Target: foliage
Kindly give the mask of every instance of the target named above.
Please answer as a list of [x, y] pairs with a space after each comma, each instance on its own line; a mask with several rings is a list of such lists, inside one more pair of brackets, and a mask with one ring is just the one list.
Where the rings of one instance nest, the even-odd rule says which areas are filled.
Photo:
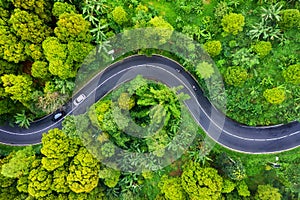
[[172, 34], [174, 29], [171, 24], [170, 24], [161, 17], [157, 17], [157, 16], [153, 18], [147, 23], [153, 28], [151, 32], [150, 29], [148, 33], [150, 37], [154, 35], [157, 35], [159, 42], [159, 44], [163, 44], [170, 38]]
[[125, 10], [122, 8], [124, 7], [118, 6], [117, 7], [116, 6], [112, 12], [113, 19], [117, 24], [121, 25], [128, 21], [127, 14]]
[[279, 87], [277, 87], [270, 89], [266, 89], [263, 93], [263, 95], [268, 102], [272, 104], [280, 104], [285, 100], [286, 96], [285, 90], [284, 89]]
[[55, 2], [53, 6], [52, 11], [53, 16], [57, 17], [58, 19], [60, 15], [64, 13], [77, 13], [75, 6], [67, 3], [65, 1], [64, 3], [60, 2]]
[[249, 197], [251, 195], [247, 185], [245, 181], [242, 181], [238, 183], [237, 186], [237, 190], [239, 195], [243, 197]]
[[29, 182], [28, 185], [28, 193], [32, 196], [37, 198], [46, 196], [47, 195], [51, 194], [52, 190], [51, 191], [52, 176], [48, 171], [41, 167], [38, 167], [38, 168], [31, 170], [28, 177]]
[[90, 23], [83, 18], [81, 14], [69, 13], [64, 13], [59, 16], [59, 20], [57, 22], [57, 26], [54, 30], [54, 32], [58, 39], [62, 41], [62, 42], [75, 41], [90, 42], [91, 40], [91, 36], [89, 32]]
[[236, 66], [232, 66], [234, 67], [228, 67], [225, 74], [225, 82], [230, 85], [236, 86], [240, 86], [244, 84], [248, 77], [248, 73], [247, 72], [244, 68]]
[[236, 35], [243, 30], [243, 27], [245, 23], [244, 20], [244, 16], [241, 14], [231, 13], [229, 14], [224, 16], [221, 21], [221, 25], [223, 26], [223, 30], [227, 33], [233, 33], [231, 34]]
[[6, 74], [1, 77], [6, 94], [7, 93], [11, 95], [10, 98], [14, 100], [17, 100], [23, 103], [29, 101], [31, 98], [31, 94], [30, 96], [32, 89], [32, 83], [33, 83], [31, 79], [28, 75], [20, 75]]
[[220, 54], [220, 53], [222, 49], [221, 42], [217, 40], [212, 40], [214, 41], [209, 41], [204, 44], [204, 48], [209, 55], [213, 57], [214, 57]]
[[236, 181], [240, 181], [246, 178], [246, 173], [241, 161], [237, 160], [234, 160], [227, 155], [226, 153], [221, 153], [223, 154], [220, 154], [217, 161], [219, 167], [220, 165], [221, 167], [221, 169], [224, 174], [229, 178]]
[[297, 9], [286, 9], [281, 12], [282, 18], [282, 20], [280, 22], [280, 26], [281, 26], [285, 29], [296, 28], [300, 27], [300, 11]]
[[31, 72], [33, 77], [44, 79], [46, 79], [50, 77], [50, 73], [48, 69], [48, 63], [43, 61], [35, 61], [32, 65]]
[[67, 177], [67, 181], [71, 190], [76, 193], [87, 192], [91, 192], [98, 184], [99, 179], [98, 175], [99, 167], [100, 167], [98, 161], [89, 153], [87, 149], [83, 148], [80, 148], [77, 154], [74, 158], [69, 167], [69, 173]]
[[51, 29], [45, 25], [43, 21], [39, 19], [40, 18], [36, 15], [29, 13], [26, 11], [18, 9], [15, 9], [9, 21], [12, 25], [12, 27], [17, 36], [21, 37], [21, 39], [25, 41], [29, 41], [33, 43], [40, 43], [47, 37], [51, 34]]
[[284, 77], [286, 82], [289, 82], [295, 84], [300, 84], [300, 64], [294, 64], [296, 65], [291, 65], [286, 69], [283, 71], [283, 77]]
[[282, 34], [280, 29], [277, 24], [275, 26], [267, 24], [264, 20], [259, 23], [254, 24], [256, 25], [252, 25], [252, 29], [249, 32], [251, 39], [255, 39], [257, 40], [261, 39], [266, 40], [275, 40], [273, 39], [283, 40], [283, 34]]
[[259, 185], [257, 191], [256, 198], [260, 200], [269, 200], [267, 199], [280, 200], [281, 198], [281, 194], [279, 193], [279, 189], [275, 188], [270, 185]]
[[207, 79], [211, 77], [214, 72], [214, 67], [213, 69], [212, 64], [210, 64], [204, 61], [204, 62], [199, 63], [196, 68], [196, 73], [200, 79], [201, 78]]
[[278, 22], [279, 21], [281, 20], [281, 16], [280, 16], [282, 5], [278, 5], [278, 3], [277, 3], [273, 5], [271, 5], [267, 8], [262, 7], [262, 12], [261, 17], [262, 17], [264, 21], [273, 21], [273, 20]]
[[7, 177], [13, 178], [17, 178], [24, 175], [28, 175], [31, 165], [31, 164], [36, 157], [32, 147], [30, 146], [16, 152], [10, 160], [6, 163], [2, 165], [2, 167], [1, 174]]
[[110, 188], [112, 188], [116, 186], [119, 180], [121, 173], [120, 171], [110, 168], [106, 167], [105, 167], [99, 171], [99, 178], [104, 179], [104, 184]]
[[74, 143], [74, 141], [69, 139], [68, 138], [61, 130], [57, 129], [51, 129], [53, 130], [49, 130], [48, 134], [44, 135], [42, 139], [43, 146], [41, 150], [41, 153], [47, 157], [42, 157], [42, 164], [44, 168], [50, 171], [52, 171], [59, 167], [63, 166], [64, 163], [68, 162], [68, 158], [73, 156], [77, 153], [78, 149], [78, 144]]
[[264, 57], [269, 54], [269, 53], [272, 49], [272, 46], [270, 42], [268, 40], [267, 42], [263, 41], [260, 41], [256, 43], [253, 47], [254, 50], [261, 58]]
[[24, 109], [22, 113], [17, 113], [15, 116], [15, 123], [19, 125], [20, 127], [29, 128], [30, 124], [30, 122], [34, 121], [33, 120], [32, 118], [26, 115]]
[[201, 167], [199, 163], [193, 163], [191, 162], [186, 165], [181, 177], [182, 185], [182, 186], [191, 199], [218, 199], [221, 197], [221, 193], [223, 184], [223, 180], [221, 176], [219, 176], [216, 169], [208, 167], [204, 168]]
[[186, 199], [186, 196], [185, 191], [184, 191], [182, 186], [181, 185], [181, 179], [178, 177], [168, 177], [165, 175], [163, 175], [159, 183], [158, 187], [160, 188], [161, 192], [167, 200], [175, 200], [179, 199], [182, 200]]
[[128, 93], [122, 93], [119, 98], [118, 100], [118, 104], [120, 108], [125, 110], [129, 110], [133, 108], [135, 104], [134, 98], [130, 97]]

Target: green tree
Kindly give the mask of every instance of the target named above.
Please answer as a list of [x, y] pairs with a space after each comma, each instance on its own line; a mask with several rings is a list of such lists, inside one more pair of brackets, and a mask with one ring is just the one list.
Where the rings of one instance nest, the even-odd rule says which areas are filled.
[[246, 181], [240, 181], [242, 182], [238, 182], [237, 187], [238, 194], [243, 197], [248, 197], [250, 196], [250, 192], [246, 183], [244, 182]]
[[238, 33], [239, 32], [243, 30], [243, 27], [245, 23], [244, 20], [244, 16], [241, 14], [231, 13], [224, 16], [221, 21], [221, 25], [223, 26], [223, 30], [227, 33], [232, 33], [233, 35], [237, 35]]
[[227, 84], [235, 86], [239, 86], [243, 85], [246, 80], [247, 80], [248, 76], [247, 70], [241, 67], [237, 66], [232, 66], [234, 67], [228, 67], [225, 74], [225, 81]]
[[285, 91], [283, 88], [276, 87], [271, 89], [266, 89], [263, 93], [263, 95], [268, 102], [272, 104], [278, 104], [282, 103], [285, 99], [286, 98]]
[[67, 45], [60, 43], [60, 42], [57, 38], [53, 37], [48, 37], [47, 39], [43, 41], [42, 45], [46, 58], [49, 62], [49, 70], [51, 74], [59, 76], [61, 79], [65, 79], [76, 76], [76, 71], [77, 70], [73, 69], [73, 64], [71, 60], [67, 61], [67, 56], [68, 54], [67, 49]]
[[91, 37], [90, 32], [89, 34], [90, 23], [83, 18], [81, 14], [69, 13], [64, 13], [59, 16], [59, 19], [57, 23], [57, 27], [54, 30], [55, 35], [63, 42], [74, 41], [90, 42], [92, 38]]
[[42, 157], [42, 164], [44, 168], [50, 171], [57, 169], [57, 168], [63, 166], [67, 161], [68, 163], [69, 158], [74, 156], [77, 152], [79, 148], [78, 144], [77, 144], [72, 140], [67, 137], [62, 131], [56, 128], [48, 131], [48, 133], [43, 135], [42, 140], [43, 147], [41, 149], [41, 153], [47, 157]]
[[28, 193], [32, 196], [38, 198], [43, 197], [52, 193], [51, 187], [52, 183], [52, 176], [47, 170], [40, 166], [40, 167], [37, 168], [30, 171], [28, 178], [29, 181], [28, 186]]
[[76, 193], [86, 192], [90, 192], [96, 187], [97, 187], [99, 179], [98, 172], [100, 168], [100, 166], [98, 162], [93, 156], [93, 155], [88, 152], [88, 150], [82, 147], [74, 158], [69, 167], [69, 173], [67, 177], [67, 181], [71, 190]]
[[32, 78], [27, 75], [20, 75], [6, 74], [1, 77], [1, 78], [6, 93], [10, 94], [10, 98], [13, 100], [17, 100], [21, 102], [22, 103], [28, 102], [31, 98], [31, 92], [33, 91], [32, 84], [33, 83], [31, 79]]
[[65, 193], [70, 192], [70, 190], [68, 186], [67, 179], [68, 173], [68, 169], [67, 169], [63, 166], [64, 167], [57, 168], [53, 173], [53, 181], [51, 187], [52, 190], [57, 192], [58, 193]]
[[220, 54], [221, 50], [222, 50], [222, 46], [220, 41], [216, 40], [212, 40], [214, 41], [209, 41], [204, 44], [204, 46], [203, 46], [206, 51], [210, 56], [214, 57]]
[[283, 76], [286, 82], [288, 82], [298, 85], [296, 84], [300, 84], [300, 63], [292, 65], [291, 65], [286, 69], [283, 71]]
[[25, 48], [25, 53], [34, 60], [39, 60], [43, 58], [44, 56], [42, 50], [42, 48], [40, 44], [36, 44], [26, 43]]
[[201, 200], [203, 199], [212, 200], [216, 200], [220, 198], [223, 185], [223, 181], [222, 177], [218, 174], [216, 169], [208, 167], [203, 169], [200, 165], [200, 163], [190, 162], [185, 167], [181, 176], [182, 186], [191, 199], [197, 199]]
[[32, 13], [29, 13], [26, 11], [18, 9], [15, 9], [9, 21], [12, 25], [12, 27], [15, 32], [17, 36], [21, 37], [21, 39], [25, 41], [29, 41], [35, 44], [40, 43], [47, 37], [51, 34], [51, 29], [45, 25], [45, 23], [41, 20], [40, 20], [38, 16]]
[[200, 63], [196, 66], [196, 73], [199, 78], [202, 78], [207, 79], [211, 77], [214, 72], [214, 68], [213, 68], [212, 64], [211, 64], [207, 62], [204, 61]]
[[48, 69], [48, 63], [43, 61], [35, 61], [32, 65], [31, 72], [32, 76], [36, 78], [46, 79], [50, 77], [51, 75]]
[[150, 38], [155, 37], [159, 42], [159, 44], [163, 44], [167, 42], [168, 39], [170, 39], [174, 29], [171, 24], [170, 24], [161, 17], [159, 17], [155, 16], [155, 17], [151, 19], [147, 24], [154, 28], [153, 29], [149, 29], [147, 34], [149, 37]]
[[222, 193], [230, 193], [235, 189], [236, 185], [235, 183], [230, 180], [226, 179], [224, 179], [223, 184]]
[[272, 49], [272, 46], [270, 42], [268, 40], [267, 42], [263, 41], [260, 41], [258, 42], [254, 45], [253, 46], [254, 51], [258, 54], [261, 58], [264, 57], [269, 54]]
[[89, 43], [79, 42], [73, 41], [69, 41], [67, 45], [68, 53], [68, 58], [66, 59], [74, 61], [80, 64], [84, 61], [84, 60], [94, 48], [94, 46]]
[[127, 14], [125, 10], [124, 10], [122, 6], [117, 6], [117, 8], [116, 6], [112, 12], [113, 19], [117, 24], [121, 25], [128, 21]]
[[281, 11], [281, 18], [282, 18], [280, 22], [280, 26], [284, 28], [285, 29], [296, 28], [300, 27], [300, 11], [297, 9], [289, 9]]
[[276, 200], [280, 200], [281, 198], [281, 194], [279, 193], [279, 189], [277, 188], [275, 188], [270, 185], [259, 185], [257, 191], [257, 192], [255, 196], [256, 199], [261, 200], [271, 200], [269, 199]]
[[29, 171], [31, 167], [32, 162], [36, 159], [35, 153], [32, 147], [33, 146], [29, 146], [25, 148], [16, 152], [13, 156], [9, 161], [8, 163], [2, 165], [2, 167], [1, 174], [7, 177], [13, 178], [17, 178], [24, 175], [28, 175]]
[[186, 195], [184, 190], [181, 184], [181, 179], [178, 177], [173, 177], [171, 178], [165, 175], [163, 175], [158, 185], [159, 188], [162, 194], [164, 194], [165, 199], [168, 200], [184, 200], [186, 199]]
[[52, 11], [53, 16], [56, 16], [54, 17], [59, 18], [60, 15], [64, 13], [77, 13], [75, 6], [67, 3], [66, 2], [62, 3], [64, 2], [55, 2], [53, 6]]
[[129, 110], [133, 108], [135, 104], [135, 101], [133, 97], [129, 95], [131, 94], [128, 93], [122, 93], [118, 99], [118, 104], [120, 108], [125, 110]]
[[121, 175], [120, 171], [110, 168], [106, 167], [102, 167], [104, 168], [99, 171], [99, 178], [104, 179], [104, 184], [110, 188], [114, 188], [117, 184], [119, 181], [120, 175]]

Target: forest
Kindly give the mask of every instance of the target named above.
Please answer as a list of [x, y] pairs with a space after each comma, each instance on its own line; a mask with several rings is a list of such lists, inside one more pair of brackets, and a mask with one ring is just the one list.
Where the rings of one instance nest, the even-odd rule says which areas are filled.
[[[0, 0], [0, 122], [25, 128], [29, 127], [31, 122], [56, 111], [72, 97], [79, 70], [88, 55], [95, 50], [107, 56], [111, 37], [130, 30], [147, 27], [168, 29], [168, 32], [158, 32], [163, 39], [158, 42], [165, 45], [171, 35], [178, 31], [199, 44], [210, 55], [222, 77], [225, 89], [221, 95], [209, 96], [204, 81], [213, 77], [214, 71], [210, 64], [203, 62], [195, 67], [192, 60], [185, 60], [177, 55], [162, 49], [142, 49], [131, 51], [116, 60], [135, 54], [160, 54], [176, 60], [197, 79], [204, 92], [212, 102], [222, 102], [226, 96], [226, 115], [239, 123], [252, 126], [264, 126], [291, 122], [300, 119], [300, 0], [177, 0]], [[180, 92], [180, 88], [169, 88], [163, 84], [138, 76], [133, 80], [120, 86], [89, 108], [85, 114], [67, 116], [63, 121], [62, 129], [53, 129], [44, 134], [40, 145], [21, 147], [0, 145], [0, 199], [157, 199], [258, 199], [263, 200], [300, 199], [299, 147], [283, 153], [254, 155], [235, 152], [217, 144], [211, 149], [204, 133], [181, 102], [190, 96]], [[197, 53], [189, 55], [191, 59], [197, 59]], [[274, 167], [274, 163], [279, 163], [280, 167]]]

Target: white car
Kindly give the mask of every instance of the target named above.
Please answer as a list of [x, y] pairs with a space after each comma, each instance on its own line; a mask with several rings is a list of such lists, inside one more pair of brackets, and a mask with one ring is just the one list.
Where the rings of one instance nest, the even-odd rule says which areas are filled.
[[85, 98], [86, 100], [86, 96], [84, 94], [80, 94], [73, 102], [75, 106], [78, 106]]

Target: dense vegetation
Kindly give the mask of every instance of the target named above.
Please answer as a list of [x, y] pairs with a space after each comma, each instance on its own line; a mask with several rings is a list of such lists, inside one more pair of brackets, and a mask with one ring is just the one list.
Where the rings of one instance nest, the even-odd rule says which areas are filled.
[[[156, 33], [161, 37], [160, 44], [166, 43], [174, 31], [183, 33], [202, 45], [215, 62], [224, 79], [227, 101], [227, 115], [241, 123], [252, 125], [266, 125], [284, 123], [299, 119], [300, 113], [300, 11], [300, 2], [296, 0], [202, 0], [181, 0], [177, 1], [163, 0], [84, 0], [0, 0], [0, 118], [2, 122], [15, 123], [23, 127], [28, 127], [31, 121], [54, 111], [69, 100], [74, 88], [74, 82], [79, 68], [86, 57], [96, 46], [96, 51], [106, 54], [108, 50], [110, 37], [134, 28], [157, 27], [170, 29]], [[300, 194], [299, 175], [299, 148], [292, 151], [274, 155], [247, 155], [233, 152], [216, 145], [212, 152], [204, 140], [205, 135], [180, 102], [188, 97], [180, 92], [180, 88], [168, 88], [161, 84], [138, 77], [134, 82], [127, 83], [92, 106], [85, 115], [69, 116], [64, 121], [62, 130], [54, 129], [43, 135], [42, 144], [35, 147], [17, 148], [1, 147], [0, 173], [0, 199], [186, 199], [298, 199]], [[188, 60], [184, 60], [177, 55], [158, 49], [140, 49], [127, 54], [145, 54], [157, 53], [166, 55], [178, 61], [192, 73], [203, 87], [203, 80], [211, 78], [215, 71], [209, 62], [202, 62], [195, 66]], [[145, 44], [152, 36], [150, 32], [144, 39]], [[280, 163], [281, 168], [274, 168], [274, 162]], [[152, 163], [147, 163], [144, 159], [154, 159]], [[275, 160], [275, 156], [279, 156], [279, 161]]]
[[221, 199], [290, 199], [295, 198], [299, 190], [299, 171], [297, 167], [300, 159], [287, 153], [279, 154], [282, 167], [278, 169], [272, 167], [275, 155], [250, 156], [240, 155], [229, 151], [217, 146], [212, 152], [208, 152], [209, 143], [204, 140], [205, 135], [182, 104], [182, 101], [189, 98], [186, 94], [181, 93], [179, 88], [169, 88], [162, 84], [139, 77], [121, 86], [101, 100], [97, 102], [84, 114], [76, 116], [72, 115], [64, 119], [62, 131], [56, 128], [44, 134], [40, 148], [27, 147], [11, 153], [1, 159], [0, 168], [0, 199], [119, 199]]

